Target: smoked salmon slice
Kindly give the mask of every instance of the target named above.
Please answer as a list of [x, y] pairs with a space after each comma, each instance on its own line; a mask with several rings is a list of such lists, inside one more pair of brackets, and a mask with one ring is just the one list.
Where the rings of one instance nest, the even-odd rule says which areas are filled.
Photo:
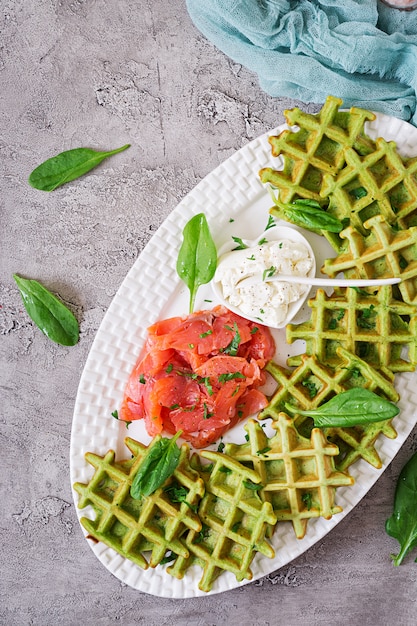
[[195, 312], [185, 317], [175, 317], [159, 321], [149, 327], [146, 343], [128, 380], [118, 418], [129, 422], [144, 418], [147, 431], [151, 437], [165, 430], [172, 434], [182, 429], [182, 437], [198, 449], [212, 443], [239, 421], [262, 410], [267, 404], [266, 396], [258, 389], [265, 381], [264, 366], [275, 355], [275, 342], [268, 328], [240, 317], [223, 306], [218, 306], [211, 310]]

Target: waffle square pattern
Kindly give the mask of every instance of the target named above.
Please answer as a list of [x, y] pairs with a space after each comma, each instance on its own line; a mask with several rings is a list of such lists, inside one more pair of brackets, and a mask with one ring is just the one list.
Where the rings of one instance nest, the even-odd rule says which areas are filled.
[[349, 474], [336, 470], [333, 459], [338, 453], [338, 446], [328, 442], [320, 429], [313, 429], [310, 438], [306, 438], [299, 434], [292, 419], [284, 413], [280, 413], [278, 418], [271, 426], [277, 433], [269, 439], [258, 421], [250, 419], [245, 427], [248, 434], [248, 444], [227, 444], [225, 452], [233, 458], [254, 468], [261, 478], [262, 487], [260, 494], [265, 501], [271, 503], [278, 522], [288, 521], [292, 523], [296, 536], [300, 539], [305, 536], [309, 519], [320, 517], [330, 519], [333, 515], [342, 511], [341, 507], [335, 505], [335, 493], [336, 487], [353, 485], [354, 480]]
[[[111, 450], [103, 457], [90, 453], [86, 453], [86, 459], [95, 469], [94, 475], [88, 484], [75, 483], [74, 488], [80, 495], [78, 506], [82, 508], [90, 505], [94, 512], [95, 518], [82, 517], [81, 522], [91, 538], [104, 543], [142, 568], [155, 567], [160, 564], [168, 551], [186, 557], [190, 554], [179, 538], [186, 528], [199, 532], [202, 527], [201, 520], [195, 512], [205, 489], [202, 479], [189, 465], [189, 447], [185, 444], [181, 447], [180, 460], [176, 470], [164, 485], [145, 498], [133, 499], [130, 494], [131, 485], [147, 448], [135, 440], [128, 438], [125, 443], [133, 454], [132, 459], [122, 462], [115, 462], [115, 452]], [[170, 489], [174, 486], [182, 487], [186, 495], [181, 502], [175, 502], [170, 496]], [[153, 444], [159, 439], [155, 437]]]
[[284, 112], [287, 123], [293, 128], [281, 132], [278, 136], [270, 136], [269, 141], [272, 148], [272, 156], [281, 158], [283, 169], [263, 168], [260, 172], [261, 181], [272, 185], [279, 190], [281, 202], [290, 202], [296, 198], [309, 198], [320, 201], [324, 173], [334, 177], [345, 165], [345, 149], [352, 147], [365, 155], [373, 152], [376, 144], [364, 134], [364, 125], [367, 120], [373, 120], [376, 116], [371, 112], [354, 107], [348, 112], [339, 110], [342, 100], [333, 96], [329, 96], [318, 114], [310, 114], [296, 108]]
[[[290, 371], [270, 361], [266, 368], [278, 384], [277, 388], [268, 405], [259, 415], [260, 419], [271, 418], [276, 421], [289, 404], [294, 423], [299, 432], [307, 436], [311, 436], [312, 420], [299, 414], [297, 410], [306, 411], [317, 408], [336, 395], [353, 388], [365, 388], [393, 402], [399, 401], [399, 395], [394, 386], [394, 376], [391, 371], [385, 369], [378, 371], [362, 359], [340, 347], [336, 350], [341, 362], [337, 368], [328, 367], [320, 363], [316, 356], [301, 355], [298, 367]], [[361, 458], [377, 469], [382, 467], [381, 459], [375, 447], [375, 443], [379, 436], [383, 435], [391, 439], [396, 438], [397, 433], [390, 419], [382, 421], [349, 427], [327, 428], [322, 429], [325, 436], [333, 443], [337, 444], [339, 452], [335, 459], [336, 469], [344, 471], [355, 462]]]
[[[321, 363], [335, 367], [340, 366], [340, 357], [336, 349], [341, 347], [364, 360], [376, 369], [387, 369], [393, 372], [414, 371], [417, 364], [417, 311], [416, 307], [394, 298], [392, 286], [382, 286], [374, 290], [360, 291], [350, 288], [341, 288], [329, 296], [323, 289], [318, 289], [315, 297], [309, 300], [308, 304], [311, 309], [310, 319], [299, 324], [288, 325], [286, 330], [287, 340], [290, 344], [299, 338], [306, 342], [306, 354], [315, 355]], [[298, 365], [301, 356], [294, 356], [287, 361], [289, 365]]]

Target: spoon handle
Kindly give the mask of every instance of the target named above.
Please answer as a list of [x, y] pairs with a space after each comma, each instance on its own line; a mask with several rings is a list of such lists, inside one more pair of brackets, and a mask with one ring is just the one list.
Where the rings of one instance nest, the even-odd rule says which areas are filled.
[[279, 274], [270, 276], [263, 279], [260, 274], [257, 274], [243, 279], [238, 283], [240, 287], [253, 285], [263, 282], [270, 282], [277, 281], [311, 285], [311, 286], [354, 287], [378, 286], [387, 285], [392, 285], [401, 282], [401, 278], [371, 279], [341, 279], [288, 275], [283, 275]]

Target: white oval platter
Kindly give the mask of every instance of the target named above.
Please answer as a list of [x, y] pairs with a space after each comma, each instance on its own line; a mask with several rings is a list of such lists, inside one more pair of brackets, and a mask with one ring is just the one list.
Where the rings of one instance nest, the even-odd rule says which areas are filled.
[[[196, 213], [204, 212], [218, 249], [235, 236], [252, 239], [265, 230], [268, 221], [271, 198], [259, 179], [258, 172], [264, 166], [280, 167], [280, 160], [272, 158], [268, 136], [287, 128], [283, 125], [247, 144], [203, 179], [174, 209], [146, 246], [125, 278], [107, 311], [95, 338], [81, 377], [74, 410], [70, 452], [71, 482], [88, 482], [94, 470], [84, 459], [87, 450], [103, 456], [110, 449], [115, 450], [117, 459], [127, 458], [128, 452], [124, 445], [124, 437], [130, 436], [147, 444], [150, 440], [141, 421], [132, 423], [128, 430], [110, 415], [120, 405], [127, 380], [145, 340], [147, 327], [157, 320], [188, 313], [188, 291], [176, 274], [176, 262], [184, 225]], [[254, 581], [282, 567], [303, 553], [336, 526], [368, 492], [397, 453], [416, 423], [417, 415], [417, 387], [415, 373], [396, 375], [395, 384], [401, 398], [399, 405], [402, 410], [394, 423], [399, 436], [393, 440], [382, 437], [376, 443], [384, 467], [378, 471], [362, 460], [350, 467], [350, 472], [356, 480], [354, 486], [337, 489], [336, 502], [344, 511], [327, 521], [321, 518], [310, 520], [305, 538], [301, 540], [296, 539], [290, 523], [278, 524], [272, 540], [276, 555], [272, 560], [258, 553], [251, 565]], [[182, 580], [171, 577], [162, 566], [144, 571], [103, 544], [89, 541], [92, 550], [104, 566], [122, 582], [136, 589], [156, 596], [172, 598], [186, 598], [208, 595], [198, 589], [201, 569], [191, 567]], [[396, 141], [400, 154], [409, 157], [417, 155], [417, 129], [406, 122], [378, 113], [376, 120], [366, 125], [367, 133], [373, 138], [379, 136]], [[273, 331], [277, 346], [276, 361], [284, 366], [289, 355], [303, 352], [300, 341], [288, 346], [285, 341], [285, 329]], [[318, 271], [324, 259], [335, 254], [323, 237], [303, 231], [315, 253]], [[216, 581], [210, 594], [223, 592], [243, 585], [250, 581], [238, 583], [232, 573], [223, 573]], [[216, 304], [211, 287], [207, 285], [199, 289], [194, 310], [211, 308]], [[241, 425], [234, 428], [224, 437], [225, 441], [243, 442], [244, 431]], [[73, 492], [78, 516], [94, 516], [89, 508], [78, 510], [78, 494]], [[305, 318], [307, 312], [303, 308], [293, 322]]]

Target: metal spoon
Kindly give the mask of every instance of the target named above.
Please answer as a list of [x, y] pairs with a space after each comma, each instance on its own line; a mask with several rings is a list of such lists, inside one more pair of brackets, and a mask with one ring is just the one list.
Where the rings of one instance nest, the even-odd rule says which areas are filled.
[[338, 279], [290, 275], [273, 274], [270, 276], [265, 276], [261, 273], [257, 273], [248, 277], [241, 279], [237, 284], [241, 287], [245, 286], [247, 287], [264, 282], [272, 282], [276, 281], [285, 282], [290, 282], [300, 284], [305, 284], [313, 286], [351, 287], [362, 287], [373, 286], [392, 285], [401, 282], [401, 278], [371, 279]]

